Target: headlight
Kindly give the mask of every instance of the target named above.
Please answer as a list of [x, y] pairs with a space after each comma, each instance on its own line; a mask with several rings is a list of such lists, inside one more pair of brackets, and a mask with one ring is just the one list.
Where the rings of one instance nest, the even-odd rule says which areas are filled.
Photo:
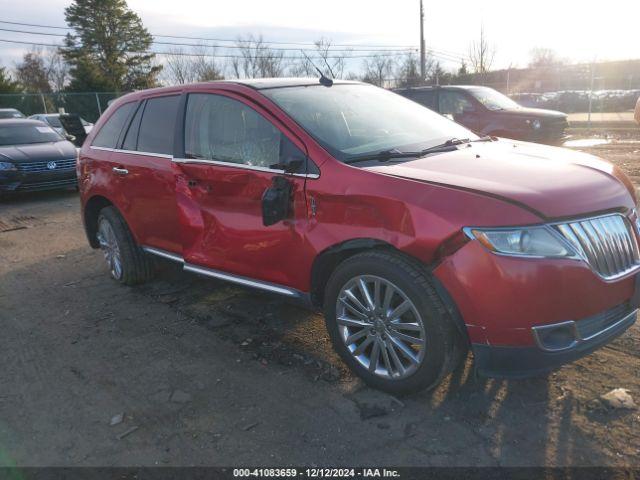
[[15, 164], [7, 162], [0, 162], [0, 171], [14, 171], [17, 169], [16, 168]]
[[531, 121], [531, 125], [534, 130], [537, 130], [541, 128], [541, 121], [537, 119]]
[[477, 240], [488, 249], [497, 253], [519, 256], [534, 257], [570, 257], [575, 256], [575, 252], [552, 232], [549, 227], [542, 226], [540, 227], [528, 227], [508, 229], [468, 229], [468, 234]]

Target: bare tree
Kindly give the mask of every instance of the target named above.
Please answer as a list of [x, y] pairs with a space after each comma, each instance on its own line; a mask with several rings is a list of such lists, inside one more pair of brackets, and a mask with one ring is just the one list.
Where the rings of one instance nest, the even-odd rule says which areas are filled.
[[202, 46], [197, 48], [195, 53], [196, 53], [194, 64], [194, 68], [197, 74], [197, 81], [207, 81], [220, 80], [224, 79], [223, 69], [215, 59], [216, 51], [215, 47], [202, 45]]
[[[395, 72], [396, 82], [396, 86], [402, 88], [423, 85], [426, 81], [420, 77], [420, 66], [418, 57], [415, 53], [411, 52], [403, 56], [398, 63]], [[432, 71], [434, 66], [434, 60], [432, 55], [427, 52], [425, 59], [425, 73], [428, 78]]]
[[285, 64], [284, 51], [278, 51], [273, 49], [263, 40], [262, 36], [254, 37], [252, 34], [247, 37], [239, 37], [236, 43], [240, 56], [232, 58], [231, 67], [234, 75], [239, 78], [253, 78], [280, 77], [284, 75], [286, 66]]
[[25, 53], [21, 62], [16, 64], [15, 70], [16, 78], [26, 92], [35, 93], [51, 93], [51, 88], [48, 81], [43, 59], [39, 51], [35, 50], [30, 52]]
[[342, 78], [344, 74], [346, 60], [345, 50], [338, 51], [332, 50], [332, 40], [323, 37], [314, 42], [314, 52], [310, 55], [315, 61], [312, 63], [308, 58], [301, 58], [298, 62], [294, 63], [290, 69], [291, 76], [317, 76], [317, 71], [314, 64], [327, 76], [337, 78]]
[[196, 75], [194, 70], [192, 67], [192, 58], [181, 48], [176, 48], [174, 49], [170, 49], [168, 54], [165, 57], [164, 67], [162, 72], [165, 80], [170, 85], [191, 83], [196, 81]]
[[21, 62], [16, 64], [15, 70], [17, 79], [27, 92], [44, 93], [58, 92], [63, 89], [69, 78], [69, 69], [61, 54], [55, 49], [44, 50], [41, 48], [36, 48], [24, 54]]
[[164, 78], [167, 83], [172, 84], [183, 84], [204, 81], [224, 79], [222, 67], [217, 62], [215, 57], [216, 51], [215, 47], [208, 46], [203, 44], [193, 48], [189, 53], [180, 48], [173, 49], [165, 58]]
[[43, 58], [49, 83], [54, 92], [61, 92], [70, 80], [70, 69], [64, 58], [58, 49], [46, 49], [43, 55]]
[[485, 34], [484, 27], [482, 24], [480, 30], [480, 36], [478, 40], [471, 43], [469, 50], [469, 62], [476, 73], [484, 74], [489, 71], [493, 63], [495, 52], [495, 46], [490, 45]]
[[379, 86], [386, 86], [386, 84], [393, 73], [394, 62], [392, 57], [385, 56], [380, 54], [377, 54], [364, 60], [363, 65], [364, 74], [362, 78], [363, 81], [369, 83]]
[[560, 58], [555, 51], [549, 48], [539, 47], [535, 47], [530, 52], [530, 58], [529, 67], [535, 68], [540, 67], [548, 67], [561, 65], [567, 62]]

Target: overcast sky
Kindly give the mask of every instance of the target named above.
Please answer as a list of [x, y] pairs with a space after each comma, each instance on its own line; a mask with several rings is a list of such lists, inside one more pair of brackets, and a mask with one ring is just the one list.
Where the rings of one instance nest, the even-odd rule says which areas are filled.
[[[435, 1], [425, 0], [425, 26], [427, 46], [437, 50], [466, 56], [470, 42], [478, 36], [481, 22], [496, 51], [494, 67], [525, 66], [533, 47], [548, 47], [557, 51], [560, 56], [576, 61], [640, 58], [640, 0], [610, 0], [598, 3], [574, 0], [538, 0], [526, 2], [510, 2], [494, 0], [457, 0]], [[129, 0], [129, 6], [141, 16], [145, 25], [152, 33], [232, 38], [250, 33], [263, 35], [266, 40], [310, 42], [322, 36], [339, 43], [396, 45], [419, 45], [418, 0], [237, 0], [233, 1], [171, 0]], [[0, 20], [59, 26], [65, 26], [63, 10], [70, 0], [0, 0]], [[0, 64], [11, 67], [29, 47], [0, 42]], [[24, 40], [47, 43], [56, 42], [56, 37], [26, 35], [0, 30], [0, 39]], [[0, 28], [26, 29], [30, 28], [0, 24]], [[447, 68], [457, 68], [457, 64], [444, 61]], [[360, 61], [349, 64], [353, 71]]]

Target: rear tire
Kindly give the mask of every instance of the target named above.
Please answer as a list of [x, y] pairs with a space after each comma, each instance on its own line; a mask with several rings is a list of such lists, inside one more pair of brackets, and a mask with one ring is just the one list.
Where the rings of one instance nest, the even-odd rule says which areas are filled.
[[460, 357], [458, 348], [461, 343], [461, 336], [442, 301], [429, 281], [427, 273], [412, 260], [399, 254], [380, 251], [369, 251], [348, 258], [339, 265], [329, 279], [325, 294], [325, 320], [334, 348], [348, 366], [370, 386], [395, 394], [404, 394], [435, 387], [447, 373], [453, 370]]
[[98, 217], [97, 239], [104, 254], [112, 279], [126, 285], [134, 285], [144, 283], [153, 277], [153, 267], [152, 263], [145, 253], [136, 243], [125, 221], [115, 207], [110, 206], [102, 209]]

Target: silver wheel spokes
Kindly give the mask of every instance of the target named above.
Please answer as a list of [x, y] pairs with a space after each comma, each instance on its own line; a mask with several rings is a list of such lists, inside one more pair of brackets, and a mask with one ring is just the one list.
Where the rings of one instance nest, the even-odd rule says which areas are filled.
[[364, 275], [353, 278], [344, 285], [338, 297], [336, 309], [338, 327], [343, 341], [356, 360], [371, 372], [379, 376], [394, 379], [404, 378], [414, 373], [424, 358], [425, 342], [425, 330], [421, 317], [412, 301], [394, 284], [380, 277]]
[[111, 225], [106, 219], [102, 219], [99, 225], [97, 237], [98, 240], [106, 261], [109, 267], [111, 275], [116, 279], [120, 279], [122, 275], [122, 267], [120, 251], [115, 234]]

